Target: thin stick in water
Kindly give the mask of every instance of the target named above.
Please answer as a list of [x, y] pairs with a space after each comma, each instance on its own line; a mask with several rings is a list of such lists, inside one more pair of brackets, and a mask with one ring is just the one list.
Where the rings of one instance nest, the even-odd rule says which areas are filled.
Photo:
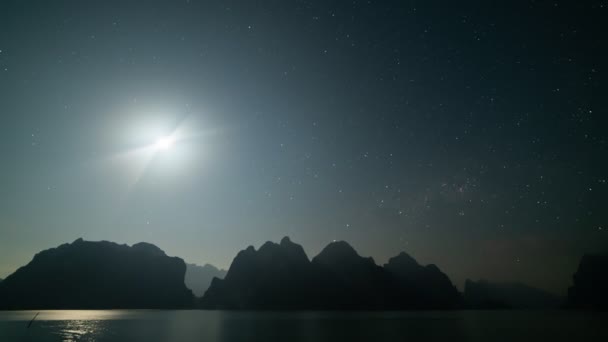
[[29, 323], [27, 327], [29, 329], [32, 324], [36, 318], [39, 314], [39, 312], [37, 313], [36, 314]]

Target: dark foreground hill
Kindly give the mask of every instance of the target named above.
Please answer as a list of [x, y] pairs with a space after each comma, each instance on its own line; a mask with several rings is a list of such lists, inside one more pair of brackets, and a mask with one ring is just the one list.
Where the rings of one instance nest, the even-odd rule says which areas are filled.
[[208, 264], [201, 266], [194, 264], [186, 264], [185, 285], [190, 289], [191, 289], [196, 296], [201, 297], [209, 287], [213, 278], [216, 277], [222, 279], [226, 276], [226, 270], [216, 268], [215, 266]]
[[139, 243], [132, 246], [122, 245], [106, 241], [96, 242], [85, 241], [79, 239], [70, 244], [66, 244], [37, 253], [31, 262], [6, 278], [0, 285], [0, 309], [70, 309], [141, 308], [187, 308], [192, 306], [193, 300], [192, 292], [184, 286], [184, 275], [187, 267], [182, 259], [168, 256], [156, 246], [146, 243]]
[[343, 241], [331, 243], [318, 255], [310, 261], [301, 246], [292, 242], [286, 236], [279, 244], [267, 242], [256, 251], [252, 246], [238, 253], [223, 280], [215, 278], [199, 303], [200, 308], [215, 309], [449, 309], [459, 307], [460, 295], [447, 276], [434, 266], [421, 266], [414, 260], [403, 254], [393, 259], [384, 267], [377, 266], [372, 258], [361, 257], [350, 245]]
[[494, 283], [484, 280], [480, 280], [476, 282], [467, 279], [465, 283], [464, 298], [466, 307], [472, 309], [515, 309], [540, 310], [557, 309], [564, 305], [564, 298], [548, 292], [520, 283]]
[[568, 307], [576, 309], [608, 310], [608, 253], [604, 254], [591, 254], [583, 256], [579, 264], [578, 269], [573, 277], [573, 286], [568, 289]]

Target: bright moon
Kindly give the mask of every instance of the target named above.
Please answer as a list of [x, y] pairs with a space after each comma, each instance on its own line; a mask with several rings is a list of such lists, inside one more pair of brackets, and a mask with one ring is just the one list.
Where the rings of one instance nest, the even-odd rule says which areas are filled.
[[175, 141], [173, 137], [169, 136], [165, 136], [158, 139], [154, 145], [157, 150], [166, 150], [170, 148], [174, 143]]

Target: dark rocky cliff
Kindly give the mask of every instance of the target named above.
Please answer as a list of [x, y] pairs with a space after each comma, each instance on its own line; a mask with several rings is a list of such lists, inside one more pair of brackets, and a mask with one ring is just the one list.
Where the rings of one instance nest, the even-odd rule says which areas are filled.
[[130, 246], [104, 241], [94, 242], [78, 239], [72, 243], [49, 249], [36, 254], [31, 262], [6, 278], [0, 285], [0, 309], [100, 309], [123, 308], [190, 308], [193, 303], [193, 294], [184, 284], [184, 275], [187, 267], [182, 259], [168, 256], [160, 249], [152, 244], [140, 243]]
[[582, 257], [577, 270], [573, 277], [573, 286], [568, 289], [568, 307], [578, 309], [602, 310], [604, 311], [608, 310], [608, 253], [602, 254], [589, 254]]

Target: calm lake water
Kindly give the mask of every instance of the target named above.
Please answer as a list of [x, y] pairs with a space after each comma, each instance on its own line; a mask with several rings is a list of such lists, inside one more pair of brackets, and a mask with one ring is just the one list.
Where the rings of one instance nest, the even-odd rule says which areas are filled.
[[563, 341], [608, 341], [608, 315], [576, 312], [469, 311], [451, 312], [256, 312], [103, 310], [99, 311], [42, 311], [31, 326], [26, 328], [37, 311], [0, 312], [0, 341], [145, 341], [149, 342], [172, 341], [328, 341]]

